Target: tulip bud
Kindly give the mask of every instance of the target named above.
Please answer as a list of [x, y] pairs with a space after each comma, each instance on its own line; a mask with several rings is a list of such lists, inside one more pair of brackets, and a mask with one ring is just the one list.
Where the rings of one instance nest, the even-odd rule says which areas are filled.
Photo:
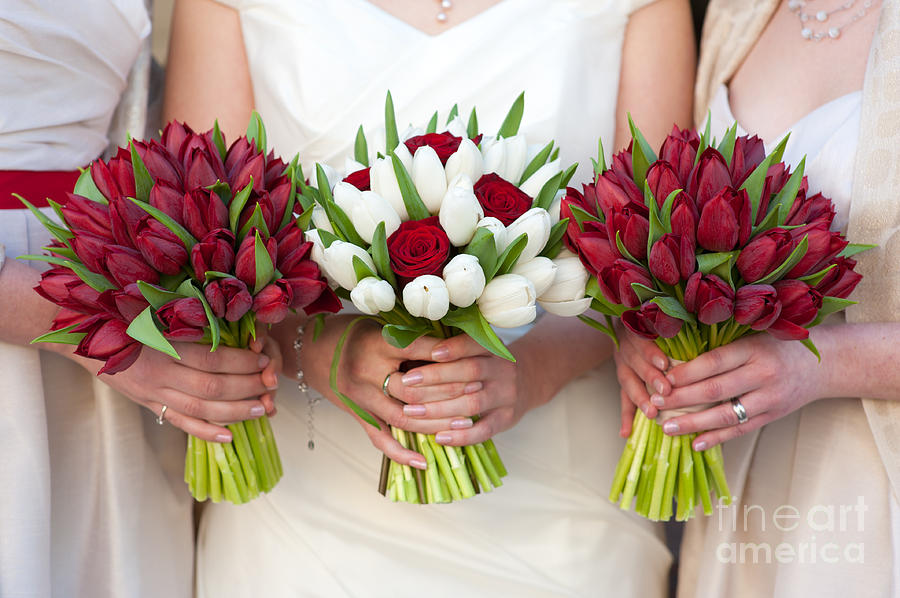
[[77, 235], [70, 240], [74, 252], [81, 261], [90, 271], [101, 274], [105, 274], [108, 270], [103, 261], [105, 251], [109, 246], [109, 240], [105, 238], [100, 237], [87, 233], [82, 233]]
[[685, 280], [696, 270], [696, 263], [694, 247], [689, 239], [669, 233], [664, 235], [653, 244], [648, 259], [650, 272], [660, 281], [670, 285], [675, 285], [681, 280]]
[[601, 212], [608, 218], [613, 210], [619, 210], [627, 206], [637, 211], [646, 217], [648, 213], [640, 208], [645, 209], [643, 195], [631, 178], [617, 176], [613, 171], [609, 170], [595, 180], [594, 185], [586, 186], [585, 194], [589, 204], [596, 204]]
[[187, 250], [181, 240], [160, 222], [153, 218], [148, 218], [137, 227], [136, 236], [136, 244], [138, 249], [150, 265], [159, 272], [171, 275], [178, 274], [183, 266], [187, 264], [189, 257]]
[[732, 153], [731, 168], [731, 176], [733, 183], [736, 187], [740, 186], [744, 181], [765, 159], [766, 153], [763, 141], [757, 136], [749, 136], [745, 135], [738, 137], [735, 141], [735, 145]]
[[556, 258], [553, 262], [556, 267], [556, 274], [554, 280], [547, 290], [542, 293], [538, 293], [538, 303], [547, 311], [556, 315], [570, 317], [579, 315], [588, 309], [592, 301], [591, 297], [585, 297], [586, 285], [590, 275], [577, 256], [571, 255]]
[[338, 207], [349, 216], [352, 212], [353, 208], [361, 201], [361, 192], [355, 186], [343, 181], [336, 184], [333, 190], [333, 198]]
[[549, 240], [551, 225], [549, 213], [542, 208], [536, 207], [528, 210], [508, 226], [505, 233], [505, 246], [513, 242], [522, 233], [527, 233], [527, 243], [519, 258], [522, 261], [529, 261], [538, 255], [544, 248]]
[[196, 278], [202, 281], [206, 272], [211, 271], [230, 273], [234, 264], [235, 256], [233, 247], [235, 238], [229, 229], [217, 229], [209, 233], [198, 243], [193, 246], [190, 259]]
[[767, 276], [780, 266], [787, 258], [796, 246], [790, 231], [780, 228], [773, 228], [757, 235], [742, 249], [736, 261], [736, 266], [743, 279], [750, 284]]
[[508, 181], [516, 182], [520, 179], [526, 165], [527, 151], [527, 143], [524, 135], [516, 135], [512, 137], [499, 139], [486, 151], [484, 159], [484, 174], [495, 173], [502, 178]]
[[312, 213], [311, 220], [314, 228], [324, 230], [330, 233], [334, 234], [334, 229], [329, 219], [325, 210], [319, 205], [317, 204], [312, 207]]
[[710, 251], [717, 252], [731, 251], [736, 246], [743, 246], [747, 241], [751, 231], [749, 198], [746, 191], [742, 189], [737, 191], [729, 187], [722, 190], [714, 195], [704, 204], [700, 204], [701, 213], [697, 228], [697, 243], [702, 247]]
[[[120, 246], [107, 246], [103, 249], [104, 263], [106, 268], [118, 286], [123, 288], [129, 284], [139, 281], [155, 284], [159, 282], [159, 273], [148, 265], [141, 253], [132, 249]], [[80, 238], [76, 237], [73, 242]]]
[[86, 320], [72, 331], [87, 333], [74, 352], [78, 355], [106, 361], [104, 367], [99, 370], [98, 374], [114, 374], [125, 369], [134, 363], [140, 355], [142, 344], [131, 338], [127, 333], [128, 324], [122, 320], [106, 316], [98, 315]]
[[797, 280], [781, 280], [773, 284], [782, 306], [781, 313], [778, 319], [768, 327], [768, 332], [777, 338], [784, 340], [802, 340], [808, 338], [810, 332], [804, 327], [815, 319], [822, 304], [822, 295], [804, 282]]
[[367, 277], [359, 281], [350, 294], [351, 302], [363, 313], [369, 315], [376, 315], [381, 312], [391, 311], [395, 307], [396, 297], [393, 287], [386, 281], [372, 277]]
[[641, 303], [631, 285], [633, 283], [638, 283], [650, 288], [654, 286], [649, 274], [645, 269], [625, 259], [617, 259], [610, 265], [605, 267], [598, 273], [597, 280], [604, 296], [607, 300], [615, 304], [620, 304], [630, 308], [637, 308]]
[[184, 225], [183, 210], [183, 205], [185, 201], [185, 195], [181, 190], [163, 181], [157, 181], [152, 188], [149, 194], [148, 201], [151, 205], [157, 208], [172, 218], [178, 223]]
[[711, 274], [704, 274], [696, 272], [689, 277], [685, 288], [684, 303], [687, 310], [695, 314], [702, 323], [709, 324], [715, 324], [726, 320], [731, 317], [734, 311], [734, 304], [735, 294], [733, 289], [719, 277]]
[[253, 303], [253, 299], [246, 285], [240, 280], [236, 278], [227, 278], [211, 281], [204, 290], [204, 294], [214, 315], [218, 318], [223, 318], [231, 322], [236, 322], [249, 311]]
[[356, 203], [348, 214], [357, 232], [366, 243], [371, 243], [376, 229], [379, 223], [385, 222], [385, 232], [387, 237], [394, 233], [401, 225], [400, 217], [389, 202], [372, 191], [363, 191], [360, 196], [360, 201]]
[[[530, 280], [535, 287], [536, 296], [539, 298], [551, 288], [557, 275], [557, 264], [551, 259], [544, 257], [536, 257], [531, 260], [527, 261], [518, 260], [510, 272], [521, 275]], [[587, 277], [587, 273], [585, 269], [585, 277]]]
[[85, 232], [107, 240], [113, 240], [113, 235], [110, 223], [109, 207], [71, 193], [67, 193], [68, 201], [62, 208], [63, 217], [71, 230], [76, 233]]
[[671, 216], [671, 226], [673, 234], [690, 240], [691, 245], [695, 245], [696, 235], [696, 227], [698, 216], [696, 207], [690, 198], [686, 194], [681, 193], [674, 199]]
[[723, 156], [714, 148], [708, 147], [700, 156], [691, 174], [688, 184], [688, 192], [694, 199], [697, 206], [702, 210], [707, 202], [724, 189], [733, 185], [728, 164]]
[[666, 139], [661, 148], [659, 158], [668, 163], [674, 168], [680, 182], [679, 187], [684, 189], [694, 165], [696, 154], [699, 147], [699, 138], [694, 130], [679, 130], [676, 125]]
[[544, 164], [520, 185], [520, 189], [531, 197], [536, 197], [547, 182], [561, 171], [560, 164], [560, 159]]
[[827, 296], [841, 298], [846, 298], [850, 295], [862, 278], [862, 276], [853, 270], [856, 264], [855, 260], [843, 257], [839, 257], [833, 262], [835, 267], [830, 270], [819, 283], [816, 288], [823, 296]]
[[306, 259], [310, 252], [312, 244], [305, 241], [303, 232], [298, 226], [291, 224], [282, 229], [275, 237], [277, 246], [277, 261], [276, 268], [284, 274], [291, 270], [300, 262]]
[[41, 296], [57, 305], [84, 313], [92, 313], [104, 310], [99, 301], [100, 293], [88, 286], [69, 269], [61, 267], [54, 267], [42, 273], [41, 282], [33, 289]]
[[203, 327], [208, 326], [208, 320], [202, 303], [195, 297], [171, 300], [156, 311], [156, 315], [165, 328], [163, 335], [170, 340], [193, 342], [201, 340], [204, 335]]
[[442, 200], [447, 190], [447, 180], [444, 168], [436, 152], [432, 147], [425, 145], [417, 149], [413, 159], [411, 176], [420, 197], [431, 214], [437, 214], [440, 209]]
[[808, 246], [807, 251], [797, 264], [786, 274], [786, 278], [796, 278], [817, 272], [830, 262], [847, 246], [848, 242], [840, 233], [828, 230], [826, 223], [821, 221], [814, 224], [807, 225], [791, 230], [790, 233], [795, 243], [799, 243], [806, 235]]
[[371, 190], [388, 201], [404, 222], [410, 219], [398, 185], [391, 158], [380, 158], [375, 160], [370, 170], [370, 178]]
[[785, 222], [788, 226], [805, 224], [824, 223], [826, 228], [830, 228], [835, 215], [834, 205], [831, 200], [825, 197], [820, 192], [808, 197], [803, 193], [798, 195], [791, 209]]
[[506, 241], [507, 233], [506, 228], [501, 221], [493, 217], [484, 217], [478, 221], [476, 228], [486, 228], [492, 233], [498, 253], [502, 251], [507, 245]]
[[466, 190], [474, 193], [474, 184], [472, 179], [465, 173], [462, 173], [455, 176], [448, 185], [448, 190], [455, 188]]
[[621, 321], [630, 331], [640, 336], [651, 340], [658, 337], [671, 338], [677, 335], [683, 325], [682, 320], [668, 315], [656, 304], [648, 301], [637, 310], [628, 310], [622, 314]]
[[607, 233], [611, 244], [614, 244], [617, 233], [626, 250], [636, 259], [641, 260], [647, 258], [647, 245], [649, 234], [649, 220], [643, 212], [644, 205], [631, 203], [621, 208], [611, 208], [607, 213]]
[[444, 267], [443, 276], [448, 291], [450, 303], [459, 307], [467, 307], [473, 304], [482, 293], [485, 287], [485, 276], [477, 256], [465, 254], [458, 254]]
[[682, 185], [674, 168], [668, 163], [662, 160], [658, 160], [651, 165], [646, 174], [646, 182], [659, 208], [661, 209], [669, 195], [674, 191], [678, 189], [682, 189]]
[[439, 214], [439, 221], [441, 226], [445, 231], [452, 244], [457, 247], [463, 246], [471, 241], [477, 227], [484, 216], [484, 212], [473, 191], [463, 187], [455, 186], [448, 189], [441, 203]]
[[[255, 248], [256, 228], [250, 230], [239, 246], [235, 259], [235, 276], [245, 283], [251, 289], [255, 288], [256, 282], [256, 259]], [[264, 242], [273, 265], [277, 263], [277, 242], [275, 238], [270, 238]]]
[[466, 138], [467, 132], [467, 128], [465, 124], [459, 115], [457, 115], [447, 123], [447, 132], [455, 136], [459, 137]]
[[432, 321], [437, 321], [446, 315], [449, 309], [449, 291], [443, 279], [433, 275], [423, 275], [414, 279], [405, 286], [402, 293], [403, 303], [408, 312], [415, 317], [422, 317]]
[[353, 264], [353, 257], [355, 256], [362, 260], [373, 272], [377, 270], [371, 257], [363, 248], [348, 242], [337, 240], [323, 250], [323, 268], [340, 286], [350, 291], [357, 285], [358, 279]]
[[284, 279], [279, 279], [263, 288], [253, 299], [252, 309], [256, 315], [257, 322], [268, 324], [275, 324], [282, 321], [287, 315], [293, 300], [292, 288]]
[[216, 193], [202, 189], [196, 189], [183, 196], [181, 203], [182, 217], [178, 220], [183, 222], [188, 231], [197, 238], [202, 238], [211, 230], [222, 228], [229, 228], [229, 218], [228, 209]]
[[[132, 321], [150, 305], [144, 297], [136, 283], [133, 283], [128, 285], [121, 290], [112, 292], [112, 298], [117, 312], [128, 322]], [[81, 300], [77, 292], [72, 295]], [[95, 293], [97, 292], [90, 289]]]
[[478, 181], [484, 173], [484, 160], [481, 152], [473, 141], [464, 137], [460, 143], [459, 147], [456, 152], [451, 155], [446, 162], [445, 171], [448, 183], [452, 187], [453, 181], [459, 175], [466, 175], [470, 181]]
[[486, 285], [482, 294], [477, 301], [478, 306], [485, 319], [492, 325], [503, 328], [511, 328], [524, 325], [533, 321], [536, 315], [536, 295], [533, 283], [523, 276], [516, 274], [505, 274], [494, 278]]
[[735, 302], [734, 317], [738, 324], [751, 326], [753, 330], [764, 330], [777, 320], [780, 315], [782, 306], [778, 299], [776, 289], [770, 285], [746, 285], [737, 290]]

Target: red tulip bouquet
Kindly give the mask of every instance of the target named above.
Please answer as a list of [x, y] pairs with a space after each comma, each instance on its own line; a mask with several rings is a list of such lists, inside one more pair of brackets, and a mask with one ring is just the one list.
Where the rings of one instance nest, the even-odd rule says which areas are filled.
[[[26, 256], [53, 264], [35, 290], [62, 308], [50, 331], [35, 341], [77, 344], [76, 354], [105, 361], [99, 373], [114, 374], [132, 366], [144, 346], [178, 357], [169, 340], [202, 343], [246, 348], [258, 325], [280, 322], [291, 309], [302, 308], [308, 313], [338, 310], [341, 305], [309, 257], [311, 243], [305, 241], [295, 213], [294, 161], [290, 166], [265, 151], [265, 130], [256, 114], [246, 135], [227, 147], [218, 127], [200, 135], [178, 122], [167, 126], [160, 141], [133, 141], [107, 162], [98, 159], [81, 175], [65, 206], [50, 202], [61, 222], [57, 224], [22, 199], [55, 238], [46, 248], [51, 255]], [[243, 503], [274, 487], [283, 471], [267, 416], [257, 419], [229, 425], [233, 442], [220, 444], [189, 437], [184, 477], [195, 499]]]
[[[411, 130], [402, 140], [398, 133], [390, 94], [386, 106], [386, 152], [371, 159], [361, 126], [357, 137], [355, 155], [344, 180], [331, 185], [324, 167], [318, 166], [318, 189], [304, 188], [303, 194], [316, 200], [311, 214], [315, 228], [307, 234], [314, 241], [313, 257], [338, 288], [338, 295], [350, 300], [364, 316], [381, 324], [386, 341], [403, 348], [425, 334], [444, 338], [463, 332], [494, 354], [514, 362], [514, 358], [490, 327], [517, 327], [535, 320], [537, 299], [555, 309], [582, 312], [591, 301], [585, 298], [586, 271], [578, 265], [582, 275], [566, 282], [569, 300], [557, 288], [560, 268], [552, 260], [560, 250], [566, 222], [554, 222], [550, 208], [558, 200], [575, 167], [562, 172], [552, 142], [534, 152], [529, 160], [526, 139], [517, 133], [525, 104], [522, 96], [514, 103], [496, 137], [480, 135], [474, 109], [466, 127], [452, 109], [446, 130], [437, 132], [437, 112], [424, 130]], [[491, 440], [463, 448], [438, 445], [433, 436], [392, 428], [392, 434], [404, 446], [423, 453], [429, 466], [423, 474], [392, 462], [383, 468], [382, 489], [393, 501], [439, 503], [466, 498], [500, 485], [505, 469]], [[336, 374], [346, 332], [338, 345], [331, 371], [331, 389], [364, 420], [377, 427], [377, 421], [337, 389]]]
[[[606, 315], [606, 325], [582, 316], [585, 321], [614, 336], [610, 317], [618, 316], [628, 331], [654, 341], [673, 360], [689, 360], [743, 336], [763, 332], [785, 340], [799, 340], [817, 355], [807, 329], [853, 302], [846, 299], [861, 278], [851, 256], [870, 246], [850, 245], [840, 233], [829, 230], [835, 212], [831, 201], [820, 194], [809, 194], [802, 161], [793, 173], [781, 161], [787, 137], [768, 155], [759, 137], [736, 136], [736, 124], [717, 145], [708, 128], [702, 136], [675, 128], [662, 145], [658, 158], [633, 123], [631, 148], [616, 155], [608, 169], [601, 158], [595, 164], [596, 179], [580, 193], [570, 188], [560, 211], [569, 218], [566, 242], [593, 275], [586, 289], [594, 309]], [[673, 437], [663, 434], [660, 423], [673, 414], [664, 411], [652, 422], [638, 409], [625, 449], [616, 470], [610, 497], [628, 510], [636, 496], [635, 511], [653, 520], [670, 520], [676, 499], [676, 520], [690, 519], [697, 503], [711, 514], [711, 488], [724, 502], [730, 499], [719, 445], [701, 453], [692, 448], [693, 434]]]

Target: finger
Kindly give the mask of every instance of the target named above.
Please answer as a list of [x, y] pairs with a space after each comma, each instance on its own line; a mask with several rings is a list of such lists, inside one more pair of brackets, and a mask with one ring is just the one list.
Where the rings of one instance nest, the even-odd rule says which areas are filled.
[[635, 405], [627, 395], [624, 390], [620, 390], [621, 414], [620, 437], [625, 438], [630, 436], [632, 429], [632, 424], [636, 410]]
[[403, 447], [392, 435], [390, 430], [384, 422], [379, 422], [381, 426], [381, 430], [362, 422], [363, 426], [373, 445], [389, 458], [397, 463], [425, 470], [427, 467], [427, 463], [423, 455], [417, 452]]
[[214, 374], [179, 366], [170, 380], [163, 381], [169, 388], [198, 398], [219, 401], [234, 401], [262, 395], [268, 391], [277, 389], [278, 384], [277, 377], [271, 378], [265, 383], [261, 375], [247, 374], [242, 375], [232, 374]]
[[[665, 366], [667, 362], [663, 360], [663, 355], [654, 344], [648, 343], [643, 345], [646, 349], [654, 348], [659, 355], [652, 355], [646, 350], [640, 353], [632, 353], [630, 358], [623, 356], [624, 365], [626, 365], [639, 377], [643, 384], [649, 385], [658, 394], [665, 396], [671, 391], [671, 384], [665, 376]], [[664, 363], [664, 368], [658, 368], [658, 363]]]
[[[352, 392], [355, 400], [358, 396], [360, 406], [372, 414], [377, 420], [385, 422], [389, 425], [406, 431], [433, 434], [450, 427], [452, 418], [433, 418], [411, 417], [403, 412], [403, 404], [398, 401], [386, 397], [379, 392], [372, 392], [366, 389], [360, 389]], [[340, 406], [345, 410], [350, 411], [348, 407], [339, 401]]]
[[[393, 397], [410, 406], [418, 406], [423, 403], [431, 403], [455, 398], [476, 392], [483, 388], [483, 383], [479, 381], [473, 382], [460, 382], [422, 386], [406, 386], [401, 383], [393, 383], [400, 376], [392, 376], [389, 391]], [[419, 413], [418, 409], [406, 411], [409, 416]], [[396, 385], [394, 389], [390, 389], [392, 384]]]
[[277, 409], [274, 402], [274, 395], [271, 393], [265, 393], [259, 397], [260, 402], [262, 403], [265, 408], [267, 416], [273, 416], [277, 413]]
[[481, 355], [490, 355], [489, 351], [476, 342], [469, 335], [462, 334], [443, 340], [435, 345], [432, 350], [431, 359], [438, 362], [443, 362]]
[[[185, 432], [200, 439], [212, 442], [231, 442], [232, 438], [232, 434], [227, 428], [195, 418], [187, 416], [168, 406], [163, 417], [164, 421]], [[154, 401], [149, 401], [145, 404], [157, 418], [162, 410], [162, 404]]]
[[429, 336], [422, 336], [405, 348], [401, 349], [396, 348], [384, 341], [384, 345], [391, 348], [388, 355], [402, 361], [432, 361], [432, 350], [435, 345], [439, 343], [442, 339]]
[[476, 392], [445, 400], [413, 405], [404, 406], [404, 412], [408, 414], [410, 410], [417, 414], [416, 418], [428, 418], [432, 419], [447, 418], [462, 418], [475, 416], [497, 408], [504, 398], [495, 392], [487, 393], [483, 389]]
[[651, 398], [644, 383], [635, 373], [631, 368], [623, 363], [618, 366], [617, 374], [622, 390], [634, 405], [641, 409], [646, 416], [651, 419], [655, 418], [658, 413], [657, 409], [651, 402]]
[[512, 422], [512, 409], [497, 409], [487, 414], [476, 422], [471, 428], [463, 429], [448, 430], [435, 434], [436, 443], [446, 446], [466, 446], [486, 441], [505, 429], [509, 428]]
[[401, 381], [404, 386], [411, 386], [434, 385], [452, 383], [464, 383], [478, 381], [484, 381], [489, 374], [504, 366], [491, 357], [479, 356], [475, 357], [463, 358], [451, 362], [430, 364], [412, 369], [401, 376]]
[[212, 373], [249, 374], [260, 372], [271, 360], [268, 355], [255, 353], [249, 350], [226, 347], [220, 347], [215, 351], [210, 351], [208, 347], [194, 343], [172, 343], [181, 358], [177, 363], [185, 367]]
[[676, 387], [686, 386], [718, 374], [734, 369], [747, 362], [750, 354], [746, 344], [737, 341], [704, 353], [692, 360], [674, 367], [669, 371], [666, 377], [671, 384]]
[[276, 374], [282, 370], [283, 366], [283, 359], [279, 344], [272, 338], [266, 335], [262, 348], [262, 353], [270, 358], [270, 363], [264, 368], [268, 369], [272, 369]]
[[652, 341], [640, 338], [625, 329], [623, 343], [628, 345], [632, 348], [627, 352], [635, 354], [650, 365], [660, 371], [664, 371], [668, 368], [670, 363], [667, 355]]
[[224, 401], [206, 400], [171, 389], [163, 389], [159, 394], [159, 402], [168, 405], [170, 410], [174, 410], [189, 417], [224, 424], [258, 418], [265, 414], [266, 409], [263, 403], [256, 399], [251, 399], [232, 401]]
[[693, 445], [696, 450], [705, 450], [719, 444], [740, 436], [757, 429], [777, 419], [777, 415], [770, 411], [750, 419], [743, 424], [738, 425], [711, 431], [698, 435], [695, 439]]
[[700, 433], [711, 430], [740, 426], [745, 426], [751, 420], [769, 411], [765, 396], [760, 393], [751, 393], [740, 398], [749, 419], [746, 423], [740, 425], [731, 401], [727, 401], [711, 408], [669, 419], [663, 423], [663, 431], [668, 435], [676, 435], [692, 433]]
[[762, 382], [759, 376], [749, 367], [739, 367], [723, 374], [710, 377], [689, 385], [676, 387], [666, 398], [658, 394], [651, 395], [651, 403], [659, 409], [669, 409], [720, 402], [735, 397], [743, 395], [759, 388]]

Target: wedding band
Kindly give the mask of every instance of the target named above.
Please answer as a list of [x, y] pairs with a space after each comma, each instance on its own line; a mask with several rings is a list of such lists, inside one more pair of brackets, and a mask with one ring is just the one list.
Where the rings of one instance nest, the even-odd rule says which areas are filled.
[[389, 382], [390, 378], [395, 372], [389, 372], [385, 378], [382, 385], [382, 391], [385, 396], [392, 399], [394, 398], [390, 393], [388, 389]]
[[749, 419], [747, 412], [745, 408], [739, 400], [738, 398], [733, 398], [731, 401], [731, 405], [734, 412], [737, 418], [738, 424], [746, 423]]
[[167, 405], [163, 405], [161, 410], [159, 414], [156, 419], [156, 423], [162, 426], [165, 422], [165, 414], [167, 410]]

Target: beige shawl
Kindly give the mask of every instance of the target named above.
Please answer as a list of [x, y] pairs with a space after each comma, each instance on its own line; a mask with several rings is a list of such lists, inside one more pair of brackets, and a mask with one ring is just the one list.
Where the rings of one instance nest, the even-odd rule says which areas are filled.
[[[879, 25], [872, 43], [864, 84], [859, 147], [856, 157], [848, 238], [855, 243], [877, 244], [878, 248], [859, 255], [857, 271], [865, 276], [852, 297], [860, 303], [846, 311], [849, 322], [900, 321], [900, 0], [883, 0]], [[712, 0], [707, 13], [695, 93], [695, 122], [702, 122], [710, 102], [719, 86], [730, 79], [751, 49], [779, 4], [779, 0]], [[900, 402], [863, 399], [864, 408], [874, 437], [896, 496], [900, 496]]]

